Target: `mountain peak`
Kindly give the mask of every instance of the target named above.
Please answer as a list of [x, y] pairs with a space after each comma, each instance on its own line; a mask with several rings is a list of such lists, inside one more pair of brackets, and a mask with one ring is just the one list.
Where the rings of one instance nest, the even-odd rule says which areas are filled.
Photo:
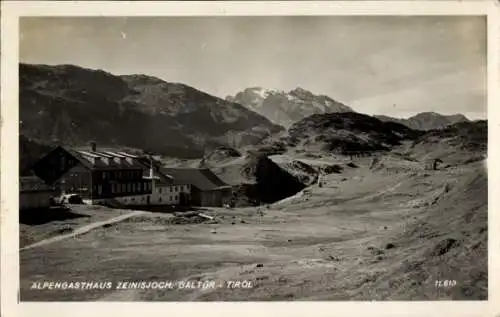
[[288, 92], [276, 89], [265, 89], [261, 87], [251, 87], [243, 90], [232, 96], [228, 96], [226, 99], [240, 104], [266, 117], [271, 121], [275, 123], [286, 127], [310, 115], [320, 113], [353, 112], [353, 110], [347, 106], [324, 95], [316, 95], [309, 91], [300, 87], [295, 88]]
[[296, 88], [290, 91], [289, 94], [298, 95], [298, 96], [303, 95], [315, 96], [314, 95], [314, 94], [308, 90], [305, 89], [300, 87], [296, 87]]

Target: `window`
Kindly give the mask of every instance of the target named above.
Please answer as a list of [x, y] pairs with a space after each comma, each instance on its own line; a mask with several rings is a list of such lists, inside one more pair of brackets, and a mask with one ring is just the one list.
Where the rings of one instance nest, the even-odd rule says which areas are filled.
[[158, 193], [161, 194], [162, 190], [161, 188], [158, 188]]
[[101, 195], [102, 193], [102, 185], [98, 185], [97, 189], [98, 191], [98, 195]]
[[173, 198], [174, 197], [170, 196], [170, 201], [174, 200], [173, 199]]
[[169, 191], [172, 192], [172, 186], [169, 186]]
[[177, 201], [179, 196], [176, 195], [175, 198], [176, 202]]
[[162, 199], [163, 198], [159, 197], [159, 202], [163, 201], [162, 200]]

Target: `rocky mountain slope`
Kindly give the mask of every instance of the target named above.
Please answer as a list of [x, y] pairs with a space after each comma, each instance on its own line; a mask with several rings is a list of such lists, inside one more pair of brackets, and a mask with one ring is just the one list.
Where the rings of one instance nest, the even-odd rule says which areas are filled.
[[380, 115], [376, 116], [375, 117], [383, 121], [390, 122], [394, 122], [402, 124], [407, 126], [413, 129], [420, 130], [426, 130], [441, 129], [446, 127], [449, 125], [461, 122], [470, 122], [465, 116], [461, 114], [449, 115], [443, 115], [438, 113], [432, 112], [423, 112], [406, 119]]
[[415, 157], [421, 160], [428, 158], [439, 158], [453, 164], [470, 162], [483, 159], [487, 156], [488, 136], [488, 130], [487, 121], [481, 120], [473, 122], [462, 122], [454, 124], [440, 130], [431, 130], [421, 136], [412, 142], [407, 151]]
[[282, 129], [264, 117], [238, 104], [220, 99], [183, 84], [166, 82], [157, 78], [143, 75], [116, 76], [100, 70], [92, 70], [70, 65], [53, 66], [20, 64], [20, 133], [32, 139], [60, 143], [81, 145], [93, 140], [104, 146], [125, 146], [143, 149], [172, 156], [202, 157], [204, 149], [226, 144], [241, 145], [254, 143], [266, 136]]
[[313, 114], [323, 113], [344, 112], [352, 112], [353, 110], [347, 106], [324, 95], [316, 95], [302, 88], [297, 88], [288, 92], [276, 90], [269, 90], [258, 87], [252, 87], [239, 92], [235, 95], [226, 97], [226, 100], [239, 103], [248, 108], [264, 116], [273, 122], [280, 125], [287, 127], [293, 123]]
[[209, 168], [228, 184], [233, 185], [233, 196], [232, 203], [236, 206], [240, 207], [272, 203], [293, 195], [306, 187], [305, 182], [295, 175], [282, 168], [266, 156], [248, 152], [242, 153], [230, 148], [225, 147], [221, 147], [206, 155], [200, 162], [200, 166]]
[[392, 122], [385, 122], [370, 116], [353, 112], [340, 113], [314, 114], [295, 123], [288, 128], [287, 132], [278, 137], [272, 137], [267, 139], [258, 146], [256, 150], [269, 154], [280, 154], [292, 149], [296, 151], [312, 153], [316, 152], [344, 154], [355, 152], [367, 152], [386, 151], [399, 144], [404, 140], [414, 140], [424, 132], [414, 130], [400, 124]]

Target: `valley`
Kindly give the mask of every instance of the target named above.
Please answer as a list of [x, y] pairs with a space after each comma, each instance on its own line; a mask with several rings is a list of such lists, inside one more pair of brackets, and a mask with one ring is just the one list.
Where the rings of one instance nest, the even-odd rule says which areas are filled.
[[[347, 167], [349, 161], [326, 158], [307, 162], [312, 164], [335, 163], [344, 167], [343, 173], [324, 175], [321, 187], [313, 184], [294, 196], [273, 204], [240, 208], [205, 208], [204, 213], [214, 216], [216, 221], [193, 224], [173, 224], [167, 220], [172, 215], [160, 213], [146, 213], [64, 240], [21, 251], [21, 300], [132, 300], [173, 301], [332, 300], [414, 300], [485, 299], [487, 295], [487, 179], [484, 160], [432, 172], [395, 155], [382, 160], [386, 167], [370, 168], [372, 158], [365, 158], [355, 161], [357, 168]], [[30, 290], [30, 284], [36, 280], [105, 280], [113, 282], [143, 280], [192, 280], [209, 281], [249, 280], [254, 284], [251, 289], [237, 288], [145, 290], [48, 291]], [[440, 279], [457, 280], [457, 287], [438, 288], [433, 284]], [[109, 212], [105, 210], [98, 210], [101, 218]], [[285, 160], [281, 157], [271, 157], [278, 162]]]
[[[365, 115], [331, 98], [298, 88], [288, 92], [250, 88], [224, 100], [186, 85], [143, 75], [116, 76], [106, 72], [69, 65], [50, 66], [21, 64], [20, 159], [20, 176], [29, 175], [34, 162], [58, 145], [79, 146], [96, 141], [101, 151], [126, 151], [145, 156], [151, 155], [164, 168], [208, 169], [231, 189], [231, 201], [216, 207], [197, 207], [187, 211], [175, 205], [148, 211], [71, 203], [43, 214], [20, 214], [21, 301], [233, 301], [392, 300], [485, 300], [488, 288], [487, 251], [488, 224], [487, 121], [427, 113], [406, 120]], [[181, 281], [216, 282], [217, 287], [201, 289], [149, 289], [43, 290], [32, 286], [45, 281], [106, 281], [115, 284], [127, 281]], [[245, 281], [253, 287], [221, 287], [229, 281]], [[441, 287], [440, 281], [453, 281], [453, 286]]]

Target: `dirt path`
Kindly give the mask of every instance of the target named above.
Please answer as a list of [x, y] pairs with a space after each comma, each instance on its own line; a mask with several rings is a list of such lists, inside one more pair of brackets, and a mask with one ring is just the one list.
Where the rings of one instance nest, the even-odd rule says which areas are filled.
[[92, 223], [88, 225], [83, 226], [75, 230], [70, 233], [46, 239], [24, 247], [19, 249], [21, 251], [41, 246], [60, 241], [86, 233], [90, 231], [108, 224], [111, 224], [119, 222], [132, 217], [140, 215], [146, 213], [143, 211], [135, 211], [119, 216], [115, 217], [105, 220]]

